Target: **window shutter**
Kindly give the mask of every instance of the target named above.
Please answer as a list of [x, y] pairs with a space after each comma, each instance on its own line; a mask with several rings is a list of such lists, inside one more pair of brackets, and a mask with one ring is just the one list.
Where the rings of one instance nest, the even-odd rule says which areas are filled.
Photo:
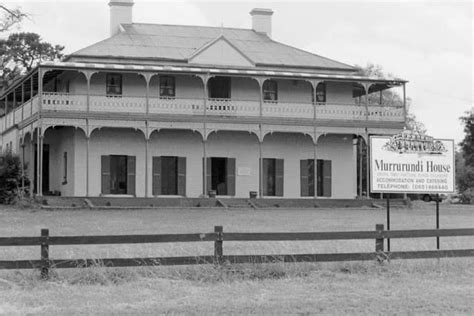
[[300, 181], [301, 195], [302, 197], [307, 196], [309, 196], [308, 175], [308, 164], [309, 166], [308, 160], [300, 160]]
[[177, 187], [177, 191], [178, 195], [185, 196], [186, 196], [186, 157], [178, 157], [177, 160], [177, 183], [178, 181]]
[[235, 175], [236, 167], [236, 159], [234, 158], [228, 158], [227, 161], [227, 185], [227, 195], [234, 196], [235, 196], [236, 184], [236, 179]]
[[332, 187], [331, 189], [332, 183], [332, 164], [331, 160], [324, 160], [323, 163], [323, 196], [330, 197], [332, 194]]
[[104, 194], [110, 194], [110, 180], [111, 176], [110, 169], [110, 156], [104, 156], [101, 156], [101, 193]]
[[263, 196], [267, 196], [268, 194], [268, 159], [261, 158], [263, 160], [261, 165], [263, 170], [262, 171], [261, 176], [262, 174], [263, 193]]
[[[205, 182], [207, 191], [212, 190], [212, 159], [208, 157], [209, 158], [203, 158], [203, 169], [204, 171], [204, 166], [206, 166], [206, 174], [203, 176], [205, 177], [203, 180], [203, 187]], [[208, 193], [209, 192], [204, 192], [204, 195], [207, 195]]]
[[283, 191], [284, 179], [283, 175], [284, 169], [284, 160], [282, 159], [276, 159], [275, 162], [275, 175], [276, 179], [275, 192], [275, 196], [283, 196]]
[[160, 195], [161, 193], [161, 157], [152, 157], [152, 193], [155, 197], [155, 195]]
[[136, 193], [136, 160], [135, 156], [128, 156], [127, 159], [127, 194], [135, 195]]

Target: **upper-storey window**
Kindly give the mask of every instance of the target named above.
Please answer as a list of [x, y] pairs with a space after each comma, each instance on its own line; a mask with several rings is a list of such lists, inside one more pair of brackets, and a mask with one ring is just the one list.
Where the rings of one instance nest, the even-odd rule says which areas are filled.
[[278, 99], [278, 89], [277, 82], [273, 80], [268, 80], [264, 82], [263, 87], [263, 99], [267, 101], [277, 101]]
[[159, 77], [160, 83], [160, 97], [175, 97], [175, 77], [171, 76], [161, 76]]
[[229, 77], [214, 77], [208, 80], [208, 88], [209, 98], [230, 99], [231, 97], [231, 78]]
[[107, 74], [106, 77], [106, 94], [109, 95], [122, 95], [122, 75], [120, 74]]
[[324, 82], [318, 84], [316, 90], [316, 102], [321, 103], [325, 103], [326, 101], [326, 85]]

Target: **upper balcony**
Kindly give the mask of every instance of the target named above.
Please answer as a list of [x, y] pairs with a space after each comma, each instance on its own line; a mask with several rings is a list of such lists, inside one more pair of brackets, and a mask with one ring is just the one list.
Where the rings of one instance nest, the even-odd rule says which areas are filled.
[[191, 118], [205, 121], [225, 118], [227, 122], [246, 123], [285, 122], [289, 124], [309, 123], [326, 124], [337, 127], [344, 122], [361, 127], [387, 123], [401, 126], [405, 121], [406, 111], [401, 101], [393, 103], [385, 99], [381, 91], [389, 86], [386, 82], [363, 82], [333, 79], [317, 80], [271, 77], [253, 77], [205, 76], [193, 74], [153, 74], [95, 71], [90, 73], [71, 70], [51, 70], [33, 74], [8, 92], [0, 100], [6, 114], [0, 121], [0, 131], [6, 130], [20, 123], [35, 117], [36, 114], [72, 117], [79, 115], [83, 117], [106, 114], [110, 118], [127, 116], [136, 119], [160, 119], [165, 118], [186, 120]]

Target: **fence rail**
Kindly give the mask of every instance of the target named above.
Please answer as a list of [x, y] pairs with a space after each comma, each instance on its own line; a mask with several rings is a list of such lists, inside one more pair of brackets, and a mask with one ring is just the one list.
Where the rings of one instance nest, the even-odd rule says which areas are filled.
[[[49, 229], [41, 229], [41, 236], [35, 237], [0, 237], [0, 246], [6, 247], [13, 246], [41, 246], [41, 260], [0, 260], [0, 269], [40, 269], [43, 277], [48, 278], [50, 268], [75, 268], [96, 265], [99, 260], [104, 266], [124, 267], [130, 266], [185, 265], [235, 263], [305, 262], [361, 261], [374, 260], [439, 258], [456, 257], [474, 257], [474, 249], [439, 250], [384, 252], [384, 240], [392, 238], [416, 238], [474, 236], [474, 228], [449, 229], [407, 230], [385, 231], [383, 225], [377, 223], [375, 231], [316, 232], [281, 232], [259, 233], [223, 233], [223, 226], [216, 226], [212, 233], [141, 235], [75, 236], [49, 236]], [[87, 259], [49, 259], [49, 246], [56, 245], [128, 244], [145, 243], [172, 243], [174, 242], [214, 242], [214, 255], [205, 255], [177, 257], [121, 258]], [[275, 254], [253, 255], [223, 255], [223, 241], [307, 241], [330, 240], [351, 240], [371, 239], [375, 241], [375, 252], [337, 253], [309, 254]]]

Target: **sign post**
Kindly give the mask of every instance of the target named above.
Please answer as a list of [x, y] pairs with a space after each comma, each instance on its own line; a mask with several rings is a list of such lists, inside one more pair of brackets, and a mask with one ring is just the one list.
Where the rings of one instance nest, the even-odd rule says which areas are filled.
[[[395, 193], [436, 194], [436, 228], [439, 229], [439, 193], [453, 193], [455, 186], [454, 144], [453, 140], [438, 139], [413, 131], [405, 130], [401, 133], [393, 136], [370, 136], [370, 192], [375, 193], [382, 193], [387, 194], [387, 229], [390, 230], [390, 203], [388, 194]], [[390, 241], [387, 239], [387, 247], [390, 252]], [[437, 249], [439, 249], [439, 237], [437, 237]]]

